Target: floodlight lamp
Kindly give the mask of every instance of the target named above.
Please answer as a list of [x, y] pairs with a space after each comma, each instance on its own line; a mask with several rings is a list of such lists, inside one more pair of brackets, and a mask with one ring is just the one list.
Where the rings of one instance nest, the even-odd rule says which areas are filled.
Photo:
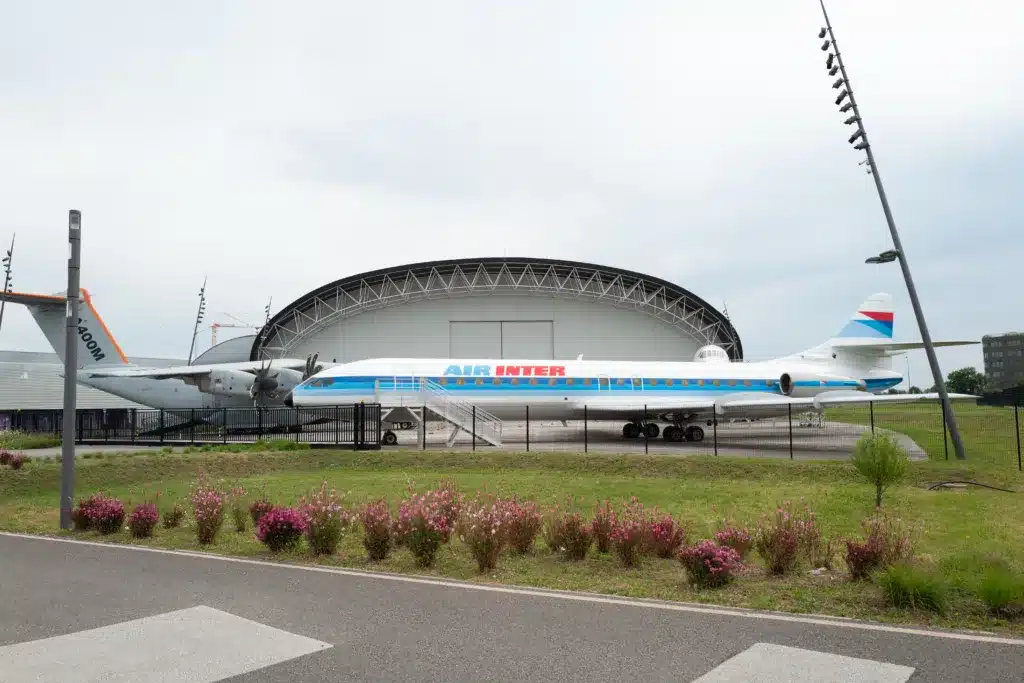
[[844, 121], [844, 125], [849, 125], [858, 121], [861, 119], [857, 116], [852, 116], [848, 118]]
[[829, 71], [829, 75], [832, 76], [836, 75], [836, 74], [839, 70], [838, 64], [837, 66], [833, 66]]
[[835, 102], [836, 105], [839, 105], [846, 97], [849, 94], [847, 89], [844, 88], [836, 99]]
[[823, 27], [822, 27], [818, 35], [819, 39], [820, 39], [824, 38], [827, 32], [827, 28]]
[[826, 68], [828, 69], [832, 69], [833, 67], [833, 63], [835, 59], [835, 54], [831, 52], [828, 56], [826, 64]]
[[833, 84], [831, 88], [836, 89], [845, 82], [843, 78], [838, 78]]
[[848, 102], [839, 109], [840, 112], [844, 113], [850, 110], [853, 106], [852, 101]]
[[861, 150], [866, 149], [868, 146], [866, 140], [854, 145], [854, 149]]
[[823, 51], [827, 50], [830, 44], [830, 40], [825, 40], [821, 47], [822, 52]]
[[849, 138], [848, 143], [852, 144], [859, 138], [863, 136], [863, 129], [859, 129]]

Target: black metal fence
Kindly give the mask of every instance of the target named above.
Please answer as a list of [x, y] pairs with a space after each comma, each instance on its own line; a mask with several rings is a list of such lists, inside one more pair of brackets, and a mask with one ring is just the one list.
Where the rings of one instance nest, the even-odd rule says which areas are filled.
[[[258, 440], [285, 439], [307, 444], [363, 449], [380, 448], [382, 432], [380, 404], [351, 404], [327, 407], [305, 408], [271, 407], [166, 410], [146, 409], [108, 409], [76, 411], [76, 444], [138, 444], [197, 445], [254, 442]], [[63, 426], [62, 410], [46, 411], [5, 411], [7, 428], [28, 432], [61, 434]]]

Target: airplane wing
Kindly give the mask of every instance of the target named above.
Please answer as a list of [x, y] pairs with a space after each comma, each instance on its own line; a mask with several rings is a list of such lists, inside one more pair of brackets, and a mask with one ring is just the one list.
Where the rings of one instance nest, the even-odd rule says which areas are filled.
[[[84, 371], [89, 378], [135, 378], [170, 379], [208, 375], [215, 370], [230, 370], [254, 374], [261, 369], [266, 369], [268, 361], [245, 361], [241, 362], [186, 366], [154, 367], [134, 367], [114, 366], [109, 368], [101, 367]], [[274, 359], [270, 366], [271, 370], [283, 368], [301, 371], [305, 369], [307, 361], [303, 359]]]

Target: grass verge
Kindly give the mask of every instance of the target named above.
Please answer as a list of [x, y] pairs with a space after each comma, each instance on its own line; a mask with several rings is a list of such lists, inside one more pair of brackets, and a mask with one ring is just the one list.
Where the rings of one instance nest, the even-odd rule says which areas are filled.
[[28, 433], [10, 430], [0, 430], [0, 448], [14, 451], [56, 447], [60, 445], [61, 441], [60, 437], [52, 434], [44, 433]]
[[[783, 500], [804, 500], [813, 508], [824, 535], [860, 537], [860, 521], [873, 511], [873, 491], [847, 463], [770, 461], [759, 459], [484, 452], [455, 454], [413, 451], [351, 452], [307, 451], [172, 454], [150, 451], [139, 454], [95, 457], [76, 463], [76, 492], [79, 499], [101, 489], [125, 501], [141, 501], [143, 489], [160, 492], [162, 508], [187, 499], [190, 485], [201, 472], [254, 492], [264, 491], [271, 500], [288, 505], [325, 480], [354, 505], [382, 496], [395, 502], [411, 484], [421, 490], [448, 476], [468, 495], [481, 488], [502, 495], [514, 493], [545, 505], [564, 502], [570, 494], [588, 517], [596, 501], [608, 498], [616, 502], [636, 496], [646, 505], [673, 514], [686, 525], [690, 542], [709, 537], [723, 517], [751, 526]], [[1024, 569], [1024, 507], [1019, 494], [987, 490], [929, 491], [927, 485], [941, 480], [991, 475], [947, 463], [914, 463], [906, 483], [886, 493], [885, 504], [890, 513], [925, 526], [917, 550], [922, 568], [941, 574], [951, 587], [942, 612], [891, 607], [878, 583], [849, 581], [841, 558], [836, 559], [837, 571], [812, 574], [806, 565], [790, 576], [770, 578], [756, 560], [733, 584], [721, 589], [697, 589], [688, 585], [679, 562], [646, 557], [639, 568], [623, 569], [614, 555], [589, 554], [582, 563], [569, 563], [537, 546], [529, 557], [502, 555], [495, 571], [480, 575], [467, 547], [457, 540], [442, 548], [434, 569], [417, 569], [410, 553], [403, 548], [381, 563], [369, 562], [358, 531], [347, 533], [337, 554], [317, 560], [301, 549], [278, 556], [283, 560], [434, 575], [469, 580], [588, 591], [634, 597], [649, 597], [950, 627], [996, 630], [1024, 635], [1024, 622], [993, 613], [977, 593], [992, 565], [1017, 573]], [[0, 530], [58, 535], [59, 465], [53, 460], [33, 461], [20, 471], [0, 470]], [[193, 526], [174, 529], [157, 528], [153, 538], [132, 542], [124, 532], [102, 537], [90, 531], [75, 536], [169, 548], [199, 549]], [[236, 534], [227, 519], [212, 552], [267, 558], [271, 556], [249, 530]]]

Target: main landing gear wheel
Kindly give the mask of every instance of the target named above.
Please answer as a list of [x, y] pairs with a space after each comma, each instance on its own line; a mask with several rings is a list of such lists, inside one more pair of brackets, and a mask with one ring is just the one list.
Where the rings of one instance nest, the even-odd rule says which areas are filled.
[[647, 438], [652, 439], [657, 438], [660, 432], [660, 429], [658, 425], [654, 423], [648, 423], [644, 426], [643, 431]]
[[627, 423], [623, 426], [622, 431], [623, 437], [632, 439], [638, 437], [640, 434], [640, 426], [635, 423]]
[[685, 435], [687, 441], [691, 441], [698, 442], [704, 440], [704, 430], [700, 427], [695, 425], [686, 428]]
[[674, 425], [668, 425], [663, 431], [663, 436], [667, 441], [680, 442], [684, 440], [684, 432], [682, 428]]
[[396, 445], [398, 440], [397, 436], [392, 430], [388, 430], [384, 432], [382, 437], [382, 441], [384, 445]]

